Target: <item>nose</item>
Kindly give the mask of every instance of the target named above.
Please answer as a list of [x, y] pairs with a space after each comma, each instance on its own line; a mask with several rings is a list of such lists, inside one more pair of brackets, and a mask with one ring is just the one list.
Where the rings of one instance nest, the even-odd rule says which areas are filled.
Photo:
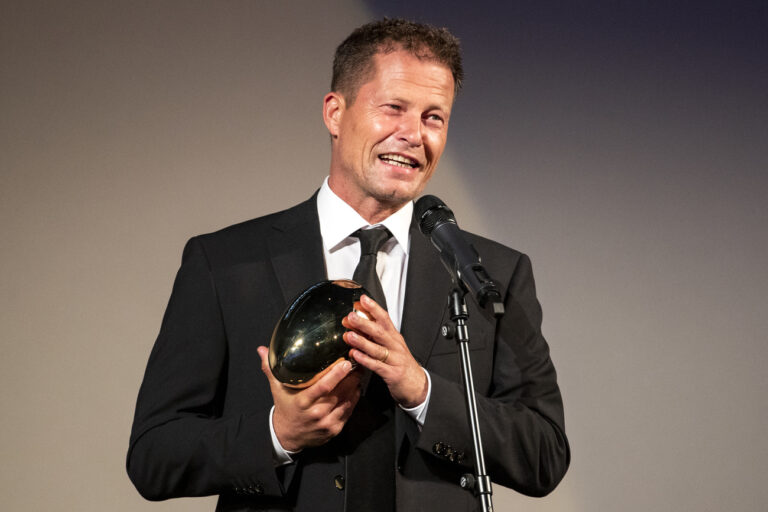
[[404, 141], [411, 147], [418, 147], [422, 145], [422, 135], [421, 131], [422, 125], [422, 120], [420, 115], [412, 115], [408, 115], [402, 116], [398, 134], [398, 138]]

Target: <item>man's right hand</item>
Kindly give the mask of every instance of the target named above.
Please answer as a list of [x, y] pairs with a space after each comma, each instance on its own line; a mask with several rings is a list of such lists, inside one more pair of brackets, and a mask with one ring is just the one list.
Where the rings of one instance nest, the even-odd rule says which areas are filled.
[[273, 427], [281, 446], [287, 451], [299, 451], [303, 448], [322, 445], [340, 433], [361, 395], [360, 383], [362, 371], [353, 371], [350, 361], [345, 360], [335, 363], [327, 373], [309, 387], [302, 389], [295, 389], [285, 386], [275, 378], [270, 369], [268, 361], [268, 347], [260, 346], [258, 350], [262, 363], [262, 370], [268, 379], [274, 402]]

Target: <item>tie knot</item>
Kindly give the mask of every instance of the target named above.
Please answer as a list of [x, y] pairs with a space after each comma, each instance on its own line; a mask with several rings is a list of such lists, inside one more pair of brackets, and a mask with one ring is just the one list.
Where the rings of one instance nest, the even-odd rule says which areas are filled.
[[382, 226], [369, 229], [360, 229], [352, 235], [360, 239], [361, 247], [361, 255], [376, 255], [383, 244], [390, 238], [391, 234], [388, 229]]

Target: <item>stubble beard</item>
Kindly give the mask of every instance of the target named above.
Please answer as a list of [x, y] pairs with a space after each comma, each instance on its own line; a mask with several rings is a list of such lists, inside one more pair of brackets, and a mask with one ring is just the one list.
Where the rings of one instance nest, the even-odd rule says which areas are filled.
[[391, 208], [396, 208], [398, 209], [419, 195], [423, 189], [426, 183], [419, 184], [414, 188], [408, 187], [408, 190], [403, 190], [395, 184], [391, 185], [387, 185], [376, 180], [376, 177], [369, 177], [365, 189], [368, 196], [374, 199], [381, 204]]

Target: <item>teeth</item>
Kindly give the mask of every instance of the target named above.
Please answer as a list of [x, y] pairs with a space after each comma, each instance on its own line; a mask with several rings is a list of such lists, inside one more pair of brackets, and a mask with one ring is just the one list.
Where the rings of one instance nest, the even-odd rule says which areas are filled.
[[407, 157], [395, 154], [386, 154], [384, 155], [380, 155], [380, 159], [384, 160], [391, 164], [396, 165], [403, 167], [410, 168], [414, 168], [418, 166], [416, 161]]

